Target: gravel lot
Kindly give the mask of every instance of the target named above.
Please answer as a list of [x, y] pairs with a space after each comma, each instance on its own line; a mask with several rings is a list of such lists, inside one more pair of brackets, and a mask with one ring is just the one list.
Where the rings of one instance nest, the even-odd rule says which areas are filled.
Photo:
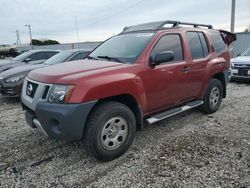
[[81, 142], [73, 142], [57, 141], [45, 138], [37, 131], [30, 128], [26, 125], [19, 101], [15, 100], [0, 99], [0, 187], [118, 187], [242, 187], [250, 187], [250, 84], [238, 83], [230, 83], [228, 89], [228, 97], [223, 102], [218, 112], [211, 115], [205, 115], [197, 110], [190, 111], [153, 125], [146, 127], [142, 132], [137, 132], [135, 140], [129, 151], [121, 157], [113, 161], [105, 163], [99, 162], [87, 155]]

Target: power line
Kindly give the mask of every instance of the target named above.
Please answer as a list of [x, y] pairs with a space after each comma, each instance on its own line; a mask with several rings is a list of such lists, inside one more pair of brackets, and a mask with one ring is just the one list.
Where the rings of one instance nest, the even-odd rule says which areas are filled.
[[145, 0], [141, 0], [139, 1], [123, 10], [120, 11], [107, 17], [100, 19], [99, 20], [83, 26], [83, 27], [80, 28], [84, 28], [100, 23], [98, 22], [107, 21], [105, 20], [110, 19], [129, 10], [130, 9], [134, 8], [136, 6], [144, 1]]

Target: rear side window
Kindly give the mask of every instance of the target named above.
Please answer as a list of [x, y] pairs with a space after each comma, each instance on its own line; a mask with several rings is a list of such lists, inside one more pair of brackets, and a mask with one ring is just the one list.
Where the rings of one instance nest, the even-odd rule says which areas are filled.
[[193, 32], [187, 32], [187, 36], [189, 43], [191, 53], [192, 57], [192, 59], [198, 59], [206, 57], [208, 54], [208, 48], [206, 40], [203, 33], [201, 32], [195, 32], [191, 31]]
[[181, 40], [179, 35], [177, 34], [171, 34], [161, 37], [160, 39], [152, 51], [151, 56], [151, 57], [155, 57], [156, 54], [165, 51], [172, 51], [174, 55], [174, 60], [172, 61], [182, 61], [183, 59], [183, 50]]
[[213, 31], [211, 32], [210, 33], [210, 34], [212, 42], [215, 52], [221, 52], [225, 50], [226, 50], [226, 45], [222, 38], [221, 34], [219, 32]]

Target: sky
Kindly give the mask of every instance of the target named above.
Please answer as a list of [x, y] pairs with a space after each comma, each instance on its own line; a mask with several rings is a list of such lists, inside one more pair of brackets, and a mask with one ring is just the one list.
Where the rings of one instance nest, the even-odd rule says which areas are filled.
[[[32, 38], [39, 39], [51, 39], [59, 41], [61, 43], [72, 43], [77, 42], [76, 19], [80, 42], [91, 41], [101, 41], [121, 32], [124, 27], [128, 26], [152, 21], [167, 20], [175, 20], [208, 24], [212, 24], [214, 28], [230, 30], [231, 0], [0, 0], [0, 44], [12, 44], [16, 42], [16, 30], [19, 30], [20, 39], [22, 44], [29, 43], [29, 33], [28, 28], [24, 26], [27, 24], [31, 25], [32, 34]], [[242, 32], [248, 26], [250, 26], [250, 0], [236, 0], [235, 32]]]

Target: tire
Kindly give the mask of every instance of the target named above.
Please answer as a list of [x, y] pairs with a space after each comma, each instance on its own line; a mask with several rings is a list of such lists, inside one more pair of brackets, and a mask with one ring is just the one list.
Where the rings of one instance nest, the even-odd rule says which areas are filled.
[[114, 159], [120, 156], [127, 151], [129, 147], [132, 143], [135, 135], [136, 129], [136, 120], [134, 115], [132, 111], [128, 107], [123, 104], [116, 102], [105, 102], [96, 107], [92, 113], [91, 113], [84, 132], [83, 137], [84, 144], [88, 152], [96, 158], [101, 161], [109, 161]]
[[220, 80], [216, 79], [211, 79], [208, 85], [208, 87], [203, 99], [204, 103], [201, 107], [200, 110], [206, 113], [209, 114], [216, 112], [220, 106], [220, 105], [222, 101], [223, 90], [223, 86]]

